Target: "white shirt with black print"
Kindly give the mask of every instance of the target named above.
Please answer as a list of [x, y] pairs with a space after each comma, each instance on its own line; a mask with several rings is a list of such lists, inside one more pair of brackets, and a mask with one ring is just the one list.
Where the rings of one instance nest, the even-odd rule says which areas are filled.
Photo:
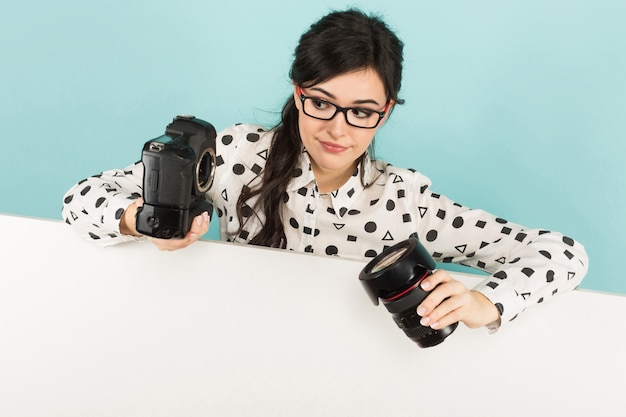
[[[410, 237], [417, 237], [436, 261], [470, 266], [491, 273], [475, 288], [497, 305], [503, 322], [510, 321], [527, 308], [578, 286], [588, 269], [586, 252], [580, 243], [559, 233], [545, 230], [524, 228], [481, 210], [467, 208], [430, 190], [430, 179], [413, 170], [398, 168], [381, 161], [373, 161], [357, 167], [352, 177], [339, 190], [326, 194], [319, 193], [307, 153], [303, 150], [300, 162], [288, 187], [282, 216], [288, 249], [293, 251], [360, 259], [372, 258], [387, 248]], [[221, 240], [248, 243], [258, 232], [264, 219], [263, 214], [244, 209], [246, 222], [241, 230], [236, 211], [236, 205], [243, 186], [255, 187], [260, 182], [274, 132], [254, 125], [238, 124], [218, 133], [215, 181], [206, 196], [213, 202], [219, 219]], [[93, 242], [105, 246], [137, 239], [120, 234], [119, 221], [126, 207], [142, 194], [143, 165], [139, 162], [123, 170], [110, 170], [84, 180], [73, 187], [64, 196], [63, 217], [80, 233]]]

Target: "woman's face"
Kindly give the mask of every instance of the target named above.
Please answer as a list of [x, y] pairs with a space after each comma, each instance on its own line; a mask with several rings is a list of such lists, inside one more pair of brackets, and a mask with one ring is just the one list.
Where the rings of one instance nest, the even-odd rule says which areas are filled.
[[[332, 191], [345, 183], [353, 173], [357, 161], [370, 145], [377, 130], [387, 118], [387, 113], [376, 128], [366, 129], [353, 126], [347, 123], [345, 115], [339, 112], [330, 120], [319, 120], [305, 114], [303, 110], [297, 84], [294, 88], [294, 98], [299, 111], [299, 127], [302, 140], [311, 160], [312, 167], [321, 192]], [[380, 111], [384, 111], [388, 102], [382, 80], [376, 71], [368, 69], [340, 75], [318, 84], [301, 89], [303, 95], [307, 96], [343, 107]]]

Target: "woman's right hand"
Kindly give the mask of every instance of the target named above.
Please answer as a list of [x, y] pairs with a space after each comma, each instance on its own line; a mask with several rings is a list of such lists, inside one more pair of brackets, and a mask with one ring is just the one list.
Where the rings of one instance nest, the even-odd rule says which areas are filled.
[[[148, 237], [148, 240], [156, 246], [159, 250], [166, 251], [171, 251], [185, 248], [196, 241], [209, 230], [210, 218], [208, 212], [204, 212], [194, 218], [189, 231], [184, 238], [174, 239], [161, 239]], [[120, 221], [120, 230], [123, 234], [137, 236], [142, 236], [136, 230], [136, 218], [137, 208], [144, 204], [141, 198], [131, 204], [126, 210]]]

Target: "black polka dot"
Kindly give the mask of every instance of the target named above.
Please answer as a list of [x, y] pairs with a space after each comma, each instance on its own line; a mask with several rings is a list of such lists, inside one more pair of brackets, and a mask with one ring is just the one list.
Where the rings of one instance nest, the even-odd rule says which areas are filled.
[[377, 256], [377, 252], [375, 250], [371, 249], [369, 250], [367, 250], [364, 255], [367, 258], [373, 258]]
[[546, 274], [546, 281], [549, 282], [549, 283], [554, 281], [554, 278], [555, 274], [553, 270], [548, 270]]
[[552, 256], [551, 256], [550, 252], [544, 250], [540, 250], [542, 251], [539, 251], [539, 253], [548, 259], [551, 259]]
[[367, 223], [366, 223], [364, 228], [366, 232], [371, 233], [375, 232], [377, 228], [377, 224], [374, 222], [369, 222]]
[[570, 246], [574, 246], [574, 240], [564, 235], [562, 239], [564, 243]]
[[245, 172], [245, 168], [244, 165], [240, 164], [235, 164], [233, 167], [233, 173], [235, 173], [237, 175], [241, 175]]
[[73, 194], [68, 196], [64, 199], [64, 203], [68, 204], [69, 203], [71, 202], [73, 198]]
[[332, 245], [331, 245], [326, 248], [325, 253], [328, 255], [337, 255], [338, 253], [338, 249], [336, 246]]
[[462, 217], [457, 217], [453, 220], [453, 224], [452, 224], [454, 228], [458, 228], [457, 229], [462, 227], [464, 223], [464, 221]]
[[438, 232], [435, 230], [431, 230], [427, 233], [426, 238], [426, 240], [429, 242], [435, 241], [437, 238]]
[[502, 304], [500, 303], [496, 303], [495, 305], [498, 310], [501, 316], [502, 315], [504, 314], [504, 308]]
[[121, 219], [124, 213], [125, 209], [124, 208], [120, 208], [116, 211], [115, 215], [115, 219], [117, 220]]
[[249, 133], [246, 137], [246, 138], [248, 141], [253, 143], [258, 141], [260, 137], [261, 136], [257, 133]]
[[99, 236], [91, 232], [89, 232], [89, 236], [93, 239], [95, 240], [99, 240], [100, 238]]
[[233, 136], [231, 135], [224, 135], [222, 138], [222, 144], [226, 145], [230, 145], [233, 141]]
[[90, 191], [91, 187], [92, 186], [87, 186], [81, 190], [80, 194], [83, 196], [84, 196]]
[[296, 178], [302, 176], [303, 172], [301, 168], [298, 168], [294, 170], [293, 177]]
[[95, 204], [95, 207], [98, 208], [107, 200], [103, 197], [102, 197], [98, 199]]
[[507, 276], [506, 272], [502, 271], [496, 272], [493, 276], [500, 279], [506, 279], [507, 277]]
[[386, 205], [386, 209], [389, 211], [393, 211], [395, 208], [395, 202], [391, 199], [387, 201]]

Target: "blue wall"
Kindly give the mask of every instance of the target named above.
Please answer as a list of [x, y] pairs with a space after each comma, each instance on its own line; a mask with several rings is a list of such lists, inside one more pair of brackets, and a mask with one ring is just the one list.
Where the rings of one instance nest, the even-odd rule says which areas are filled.
[[626, 293], [620, 258], [626, 236], [626, 168], [622, 156], [626, 132], [626, 3], [621, 1], [532, 0], [528, 1], [317, 1], [220, 1], [109, 0], [105, 2], [24, 0], [3, 5], [0, 15], [0, 108], [2, 147], [0, 154], [0, 212], [59, 219], [62, 194], [77, 180], [103, 169], [124, 166], [139, 159], [141, 147], [146, 140], [159, 135], [174, 115], [188, 112], [213, 122], [219, 129], [236, 122], [273, 123], [289, 90], [288, 69], [296, 41], [309, 24], [331, 9], [352, 5], [382, 13], [406, 43], [406, 68], [402, 94], [406, 101], [377, 136], [378, 156], [402, 166], [411, 166], [431, 176], [436, 190], [472, 207], [481, 207], [526, 226], [557, 229], [585, 243], [593, 263], [583, 288]]

